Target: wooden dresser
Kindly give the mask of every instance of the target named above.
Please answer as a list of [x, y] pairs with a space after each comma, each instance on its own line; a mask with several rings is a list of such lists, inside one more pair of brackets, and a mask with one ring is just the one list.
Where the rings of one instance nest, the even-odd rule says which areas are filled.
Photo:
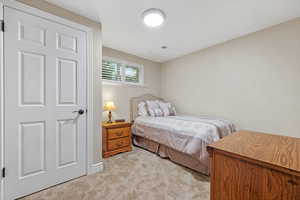
[[132, 150], [131, 141], [131, 123], [123, 122], [119, 122], [121, 123], [103, 123], [102, 126], [102, 137], [103, 153], [103, 157], [106, 158], [113, 155], [123, 152], [131, 151]]
[[245, 131], [240, 131], [224, 138], [213, 144], [208, 146], [208, 150], [210, 155], [211, 165], [211, 200], [300, 200], [300, 139], [282, 136], [265, 134], [261, 133]]

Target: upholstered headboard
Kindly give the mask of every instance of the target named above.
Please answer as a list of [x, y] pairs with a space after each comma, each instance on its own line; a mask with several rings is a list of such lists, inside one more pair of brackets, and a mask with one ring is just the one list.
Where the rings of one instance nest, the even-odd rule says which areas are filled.
[[163, 99], [150, 94], [146, 94], [138, 97], [135, 97], [131, 98], [130, 103], [130, 118], [131, 122], [135, 120], [135, 119], [138, 115], [138, 104], [143, 101], [150, 100], [163, 100]]

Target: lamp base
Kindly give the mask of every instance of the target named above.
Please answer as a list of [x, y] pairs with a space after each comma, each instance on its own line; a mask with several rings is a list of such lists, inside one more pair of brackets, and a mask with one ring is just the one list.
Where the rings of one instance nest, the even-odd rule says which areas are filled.
[[113, 123], [112, 120], [112, 114], [110, 110], [108, 115], [109, 121], [108, 119], [107, 123]]

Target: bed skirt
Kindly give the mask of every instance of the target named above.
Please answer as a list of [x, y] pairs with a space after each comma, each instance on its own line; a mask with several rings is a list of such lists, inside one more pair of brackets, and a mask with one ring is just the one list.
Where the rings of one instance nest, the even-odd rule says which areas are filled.
[[133, 144], [140, 147], [157, 154], [161, 157], [163, 158], [167, 158], [176, 163], [184, 166], [206, 175], [209, 175], [209, 167], [200, 163], [200, 161], [192, 157], [191, 156], [175, 150], [166, 146], [140, 136], [134, 135], [133, 136]]

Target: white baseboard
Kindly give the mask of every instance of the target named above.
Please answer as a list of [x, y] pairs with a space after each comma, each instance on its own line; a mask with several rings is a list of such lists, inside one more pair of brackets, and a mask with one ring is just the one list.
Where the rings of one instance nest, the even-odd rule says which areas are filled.
[[4, 186], [3, 179], [1, 179], [0, 184], [0, 200], [4, 200]]
[[94, 164], [90, 166], [88, 171], [88, 175], [93, 174], [98, 172], [102, 172], [104, 170], [104, 166], [102, 160], [101, 162]]

